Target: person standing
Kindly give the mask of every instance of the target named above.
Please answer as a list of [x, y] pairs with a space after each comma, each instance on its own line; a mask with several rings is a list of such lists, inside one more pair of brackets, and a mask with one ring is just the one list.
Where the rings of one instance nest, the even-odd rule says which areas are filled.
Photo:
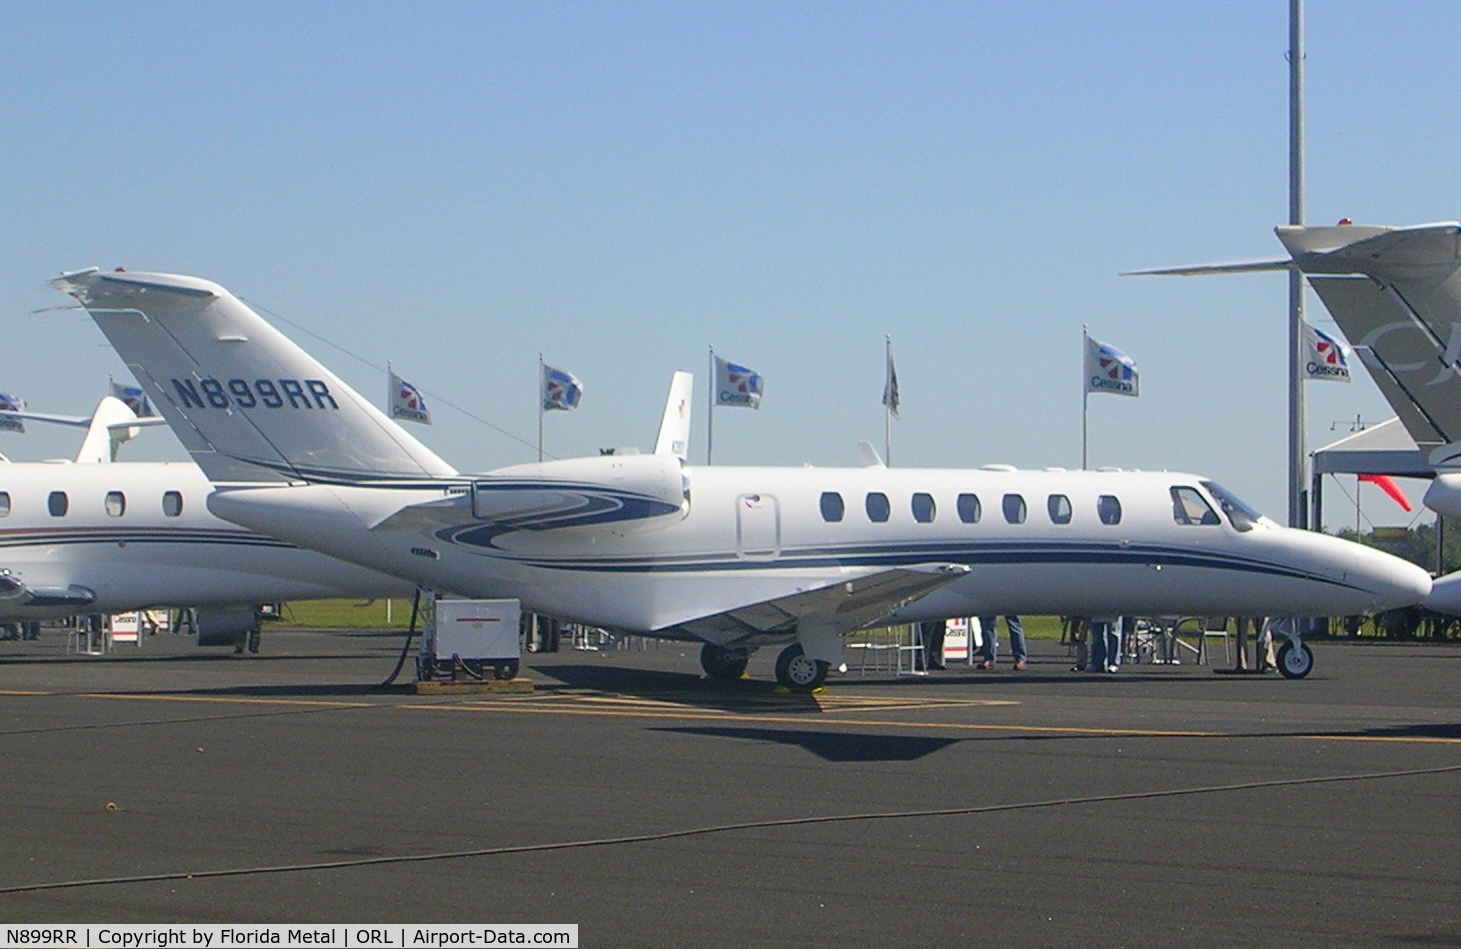
[[942, 670], [946, 668], [943, 662], [943, 653], [946, 625], [946, 621], [927, 621], [920, 624], [920, 635], [922, 647], [923, 667], [925, 671]]
[[1090, 645], [1089, 656], [1090, 662], [1086, 671], [1116, 673], [1120, 667], [1122, 635], [1121, 627], [1124, 619], [1116, 617], [1093, 617], [1090, 622]]
[[[980, 650], [980, 658], [976, 668], [990, 670], [996, 666], [998, 646], [996, 627], [998, 616], [979, 616], [981, 641]], [[1017, 615], [1005, 615], [1005, 622], [1009, 635], [1013, 667], [1017, 672], [1027, 669], [1027, 646], [1021, 620]]]

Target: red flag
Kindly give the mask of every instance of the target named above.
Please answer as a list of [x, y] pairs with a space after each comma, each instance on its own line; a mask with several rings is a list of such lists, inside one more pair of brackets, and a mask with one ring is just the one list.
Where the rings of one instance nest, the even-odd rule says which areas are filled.
[[1409, 513], [1412, 509], [1412, 505], [1393, 479], [1389, 475], [1379, 474], [1358, 474], [1358, 480], [1362, 482], [1370, 482], [1381, 488], [1387, 494], [1404, 510]]

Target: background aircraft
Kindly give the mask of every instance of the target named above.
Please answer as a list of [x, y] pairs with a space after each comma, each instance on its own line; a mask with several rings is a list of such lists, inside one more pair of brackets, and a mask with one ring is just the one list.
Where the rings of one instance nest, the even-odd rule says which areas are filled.
[[[703, 641], [702, 663], [713, 676], [739, 675], [752, 648], [791, 641], [776, 664], [783, 685], [815, 686], [841, 657], [841, 635], [892, 615], [909, 620], [1009, 612], [1336, 615], [1417, 603], [1430, 589], [1425, 571], [1391, 556], [1326, 536], [1279, 527], [1204, 478], [1166, 473], [983, 470], [688, 467], [673, 455], [609, 456], [520, 465], [472, 476], [461, 475], [222, 287], [191, 276], [87, 271], [64, 275], [54, 283], [80, 299], [209, 478], [220, 486], [209, 507], [225, 519], [442, 590], [465, 595], [517, 597], [535, 613], [642, 634]], [[1290, 642], [1284, 671], [1302, 676], [1313, 662], [1306, 646]]]
[[[410, 583], [243, 529], [208, 512], [205, 501], [212, 487], [195, 464], [187, 462], [112, 462], [116, 440], [143, 424], [123, 402], [110, 396], [103, 398], [92, 417], [77, 461], [0, 462], [0, 623], [13, 628], [77, 614], [106, 614], [163, 606], [194, 608], [200, 645], [258, 645], [257, 605], [294, 599], [406, 596], [414, 590]], [[25, 413], [25, 417], [74, 423], [71, 417]]]

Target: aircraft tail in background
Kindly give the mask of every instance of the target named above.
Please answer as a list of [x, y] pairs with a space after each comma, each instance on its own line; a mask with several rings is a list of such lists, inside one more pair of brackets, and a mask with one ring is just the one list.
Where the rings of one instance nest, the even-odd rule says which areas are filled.
[[1432, 450], [1432, 464], [1442, 467], [1461, 465], [1461, 223], [1452, 221], [1403, 227], [1361, 226], [1344, 223], [1333, 226], [1281, 226], [1275, 229], [1290, 258], [1137, 271], [1141, 274], [1195, 275], [1296, 269], [1304, 273], [1418, 446]]
[[654, 454], [670, 454], [683, 461], [687, 460], [688, 445], [691, 420], [691, 401], [693, 385], [693, 375], [684, 371], [676, 371], [673, 375], [655, 445]]

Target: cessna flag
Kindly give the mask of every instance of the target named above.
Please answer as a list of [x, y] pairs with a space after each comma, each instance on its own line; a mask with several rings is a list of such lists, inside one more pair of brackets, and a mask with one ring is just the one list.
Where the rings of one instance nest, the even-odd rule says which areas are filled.
[[734, 406], [758, 409], [763, 391], [763, 379], [759, 374], [745, 367], [727, 361], [716, 355], [715, 359], [716, 379], [716, 400], [714, 404], [718, 406]]
[[583, 392], [583, 387], [579, 380], [570, 373], [542, 364], [542, 407], [543, 411], [562, 410], [572, 410], [577, 408]]
[[1305, 342], [1303, 353], [1304, 367], [1304, 378], [1314, 380], [1350, 382], [1350, 374], [1345, 347], [1341, 342], [1305, 322], [1303, 327]]
[[[0, 393], [0, 412], [9, 411], [22, 411], [27, 407], [24, 399]], [[25, 433], [24, 425], [22, 420], [9, 416], [0, 416], [0, 431], [7, 431]]]
[[405, 381], [388, 368], [389, 378], [388, 382], [390, 401], [390, 415], [393, 419], [410, 421], [431, 425], [430, 411], [420, 391], [413, 385]]
[[1116, 348], [1087, 336], [1084, 362], [1086, 391], [1122, 395], [1135, 397], [1139, 395], [1138, 386], [1138, 371], [1133, 360]]
[[151, 417], [156, 415], [144, 390], [136, 386], [130, 386], [111, 380], [110, 385], [110, 395], [125, 403], [134, 413], [139, 418]]

